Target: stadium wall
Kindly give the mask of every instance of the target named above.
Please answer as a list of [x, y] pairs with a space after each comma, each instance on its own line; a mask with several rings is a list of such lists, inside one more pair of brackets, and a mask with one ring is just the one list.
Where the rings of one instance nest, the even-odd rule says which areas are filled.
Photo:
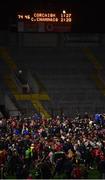
[[100, 46], [100, 44], [104, 45], [105, 43], [105, 34], [101, 35], [97, 33], [26, 33], [16, 32], [4, 31], [0, 31], [0, 46], [4, 46], [23, 47], [60, 47], [71, 47], [71, 46], [75, 47], [75, 46], [79, 47], [96, 46]]

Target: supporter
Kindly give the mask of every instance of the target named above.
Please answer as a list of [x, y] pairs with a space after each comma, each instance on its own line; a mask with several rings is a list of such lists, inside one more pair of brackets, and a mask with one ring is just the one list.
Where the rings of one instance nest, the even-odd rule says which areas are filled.
[[100, 174], [100, 178], [105, 179], [105, 156], [103, 155], [101, 155], [100, 160], [98, 163], [98, 167]]
[[73, 168], [72, 172], [71, 173], [71, 177], [74, 179], [81, 179], [82, 174], [81, 169], [79, 165], [80, 164], [76, 164]]
[[[83, 117], [79, 114], [74, 118], [64, 116], [62, 117], [59, 116], [50, 118], [50, 120], [47, 120], [36, 114], [30, 118], [14, 117], [10, 117], [6, 122], [4, 118], [0, 118], [0, 136], [1, 134], [0, 143], [0, 157], [1, 173], [3, 178], [3, 168], [6, 164], [7, 168], [7, 176], [10, 175], [14, 176], [18, 179], [24, 178], [27, 179], [32, 179], [32, 174], [30, 177], [31, 170], [35, 171], [34, 178], [44, 178], [48, 179], [65, 174], [65, 178], [87, 178], [89, 169], [97, 168], [100, 173], [101, 173], [101, 177], [104, 177], [104, 161], [103, 157], [105, 157], [105, 136], [104, 123], [100, 119], [100, 114], [96, 115], [92, 119], [86, 112]], [[54, 158], [56, 155], [56, 161]]]

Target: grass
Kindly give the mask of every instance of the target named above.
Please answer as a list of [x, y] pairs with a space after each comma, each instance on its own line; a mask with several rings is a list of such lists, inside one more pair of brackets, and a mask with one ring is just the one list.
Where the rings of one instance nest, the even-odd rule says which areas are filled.
[[99, 171], [98, 171], [95, 169], [91, 170], [89, 170], [89, 179], [100, 179], [100, 175]]
[[[100, 174], [98, 170], [94, 169], [90, 169], [89, 172], [88, 180], [89, 179], [101, 179], [100, 176]], [[57, 175], [52, 179], [66, 179], [66, 175], [64, 174], [62, 174], [58, 176]], [[34, 180], [35, 178], [35, 170], [32, 170], [31, 173]], [[11, 175], [12, 176], [8, 176], [7, 179], [16, 179], [16, 177]]]

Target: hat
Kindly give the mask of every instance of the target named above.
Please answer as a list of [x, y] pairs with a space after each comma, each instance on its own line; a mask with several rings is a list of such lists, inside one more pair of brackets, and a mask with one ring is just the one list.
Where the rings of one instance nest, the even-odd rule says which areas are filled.
[[31, 147], [29, 148], [34, 149], [34, 144], [31, 144]]

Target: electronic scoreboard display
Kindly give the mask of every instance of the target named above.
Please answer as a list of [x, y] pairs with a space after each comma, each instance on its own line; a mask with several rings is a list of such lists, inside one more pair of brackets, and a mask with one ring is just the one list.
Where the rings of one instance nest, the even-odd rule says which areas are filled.
[[17, 13], [17, 18], [18, 32], [69, 32], [71, 31], [72, 21], [72, 13], [70, 12], [66, 12], [66, 10], [63, 10], [61, 13], [57, 12], [48, 12], [36, 11], [32, 13]]

